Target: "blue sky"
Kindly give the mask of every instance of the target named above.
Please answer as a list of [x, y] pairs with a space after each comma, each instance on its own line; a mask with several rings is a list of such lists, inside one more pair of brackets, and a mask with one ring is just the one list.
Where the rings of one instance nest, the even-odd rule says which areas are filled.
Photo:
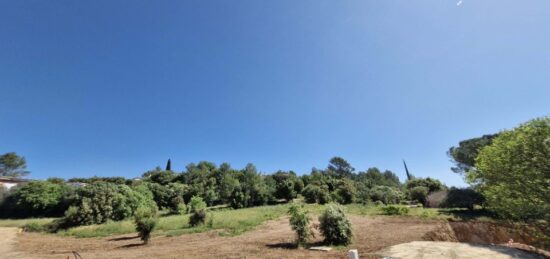
[[438, 1], [294, 1], [0, 1], [0, 153], [14, 151], [27, 157], [31, 178], [105, 176], [137, 176], [171, 158], [174, 169], [183, 170], [186, 164], [203, 160], [219, 163], [226, 161], [238, 169], [250, 161], [265, 173], [280, 169], [308, 173], [312, 167], [325, 168], [331, 156], [343, 156], [359, 171], [373, 166], [394, 171], [403, 179], [402, 157], [414, 175], [435, 177], [450, 185], [465, 185], [460, 177], [451, 172], [446, 150], [461, 140], [509, 128], [535, 117], [550, 115], [550, 0], [519, 1], [485, 0]]

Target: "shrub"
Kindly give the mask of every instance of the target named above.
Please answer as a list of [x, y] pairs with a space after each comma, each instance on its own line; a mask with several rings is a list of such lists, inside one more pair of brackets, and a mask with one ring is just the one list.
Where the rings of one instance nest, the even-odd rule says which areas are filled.
[[428, 187], [422, 186], [417, 186], [410, 189], [410, 196], [411, 200], [416, 201], [422, 204], [426, 204], [426, 202], [429, 190]]
[[193, 212], [191, 214], [189, 218], [189, 225], [193, 227], [204, 224], [206, 221], [206, 219], [207, 215], [205, 210], [204, 209], [200, 209]]
[[46, 181], [32, 181], [14, 189], [2, 204], [3, 209], [1, 209], [3, 216], [22, 217], [60, 216], [68, 208], [70, 197], [72, 192], [72, 188], [64, 184], [59, 184]]
[[303, 209], [303, 205], [299, 205], [294, 202], [290, 207], [288, 212], [290, 216], [290, 220], [289, 221], [292, 228], [296, 233], [296, 242], [298, 246], [304, 245], [309, 239], [309, 238], [313, 236], [313, 233], [309, 225], [310, 223], [310, 218], [307, 211]]
[[382, 201], [378, 200], [375, 202], [374, 201], [374, 205], [377, 206], [383, 206], [384, 204]]
[[343, 207], [335, 204], [330, 204], [320, 216], [319, 219], [320, 224], [319, 227], [322, 234], [325, 238], [325, 242], [329, 244], [340, 245], [347, 245], [351, 243], [352, 235], [352, 229], [351, 224], [346, 215]]
[[185, 214], [187, 210], [187, 208], [182, 197], [180, 196], [176, 196], [172, 198], [169, 209], [172, 214]]
[[171, 200], [174, 195], [173, 194], [173, 193], [168, 186], [152, 182], [154, 183], [147, 183], [147, 186], [153, 195], [154, 200], [158, 207], [162, 209], [171, 207], [170, 206]]
[[448, 192], [446, 196], [440, 206], [444, 208], [468, 208], [469, 210], [473, 210], [475, 205], [479, 205], [483, 203], [484, 199], [482, 195], [474, 190], [469, 188], [463, 188], [461, 189], [452, 187]]
[[385, 206], [381, 208], [383, 214], [386, 215], [406, 215], [409, 213], [409, 209], [406, 207], [397, 206], [389, 205], [390, 206]]
[[189, 213], [193, 213], [197, 211], [204, 210], [205, 210], [207, 206], [206, 204], [201, 197], [195, 196], [193, 196], [189, 202], [188, 206], [187, 207]]
[[144, 243], [147, 244], [150, 238], [152, 232], [157, 224], [156, 209], [155, 207], [139, 207], [136, 211], [134, 215], [134, 221], [136, 226], [136, 230], [139, 236]]
[[206, 204], [203, 200], [203, 199], [197, 196], [193, 196], [190, 201], [188, 205], [188, 210], [191, 215], [189, 219], [189, 225], [192, 226], [197, 226], [205, 223], [207, 214], [206, 213]]
[[428, 193], [432, 193], [433, 192], [442, 190], [446, 188], [439, 180], [428, 177], [426, 178], [416, 178], [409, 180], [405, 183], [406, 187], [406, 189], [412, 189], [419, 186], [423, 186], [427, 188], [428, 188]]
[[329, 202], [330, 200], [330, 194], [327, 187], [325, 186], [321, 186], [314, 184], [309, 184], [303, 189], [302, 194], [304, 198], [307, 203], [313, 203], [324, 204]]
[[211, 215], [208, 215], [208, 222], [207, 224], [208, 228], [213, 228], [214, 224], [214, 219], [213, 214], [209, 214]]
[[385, 204], [395, 204], [399, 203], [403, 195], [400, 191], [394, 188], [386, 186], [374, 186], [370, 191], [370, 197], [372, 201], [380, 201], [384, 203]]
[[22, 229], [26, 232], [44, 232], [46, 229], [44, 225], [36, 222], [32, 222], [24, 225]]
[[356, 191], [357, 193], [354, 183], [350, 180], [346, 179], [342, 179], [338, 184], [336, 188], [333, 197], [334, 195], [334, 200], [341, 204], [349, 204], [355, 201]]
[[62, 225], [79, 225], [100, 224], [110, 220], [121, 220], [128, 217], [133, 216], [138, 207], [144, 207], [157, 208], [153, 200], [141, 193], [136, 191], [125, 185], [118, 185], [110, 183], [98, 182], [86, 186], [78, 190], [73, 208], [69, 208], [66, 213], [65, 220]]

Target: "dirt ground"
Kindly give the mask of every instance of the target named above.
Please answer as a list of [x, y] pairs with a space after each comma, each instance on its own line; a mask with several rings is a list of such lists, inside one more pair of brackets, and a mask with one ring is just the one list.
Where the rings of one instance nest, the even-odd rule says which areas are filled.
[[12, 256], [14, 253], [14, 244], [16, 241], [16, 236], [18, 232], [18, 228], [2, 228], [0, 232], [0, 258], [8, 258], [8, 256]]
[[[20, 253], [15, 258], [65, 258], [76, 251], [85, 259], [96, 258], [261, 258], [346, 258], [348, 249], [358, 249], [362, 258], [378, 258], [373, 253], [385, 247], [407, 242], [425, 240], [424, 236], [438, 227], [441, 223], [437, 221], [408, 218], [376, 217], [370, 217], [350, 216], [354, 229], [354, 241], [351, 247], [324, 252], [293, 248], [292, 242], [294, 237], [287, 218], [283, 218], [268, 222], [254, 230], [235, 237], [221, 237], [214, 231], [206, 233], [184, 235], [175, 237], [158, 236], [152, 239], [149, 245], [143, 246], [138, 238], [134, 235], [127, 235], [104, 238], [77, 238], [31, 233], [22, 233], [18, 235], [15, 250]], [[315, 242], [321, 241], [321, 236], [317, 233]]]

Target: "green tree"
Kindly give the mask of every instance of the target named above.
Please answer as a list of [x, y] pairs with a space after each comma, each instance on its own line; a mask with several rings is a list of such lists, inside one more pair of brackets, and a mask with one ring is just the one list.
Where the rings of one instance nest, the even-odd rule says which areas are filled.
[[339, 178], [345, 178], [343, 177], [349, 178], [351, 177], [355, 169], [353, 168], [349, 162], [344, 159], [340, 157], [332, 157], [334, 158], [330, 159], [329, 164], [327, 170], [329, 173], [329, 175], [333, 175]]
[[286, 172], [282, 171], [279, 171], [275, 173], [266, 177], [266, 182], [269, 182], [272, 178], [274, 187], [273, 193], [274, 197], [278, 199], [284, 199], [289, 201], [297, 197], [298, 191], [301, 191], [301, 187], [298, 186], [301, 181], [296, 175], [293, 171]]
[[384, 203], [385, 204], [394, 204], [399, 203], [403, 196], [403, 194], [397, 189], [392, 187], [386, 186], [376, 186], [372, 188], [371, 188], [369, 192], [370, 198], [373, 202], [380, 201]]
[[306, 244], [309, 239], [313, 236], [313, 232], [310, 227], [310, 223], [311, 219], [308, 214], [308, 211], [305, 210], [303, 205], [299, 205], [295, 203], [292, 203], [288, 211], [290, 217], [289, 222], [292, 228], [296, 233], [296, 244], [299, 246]]
[[340, 180], [334, 192], [333, 193], [333, 200], [334, 200], [341, 204], [349, 204], [355, 201], [356, 193], [357, 193], [355, 185], [353, 181], [343, 178], [345, 179]]
[[426, 205], [426, 202], [429, 191], [428, 187], [422, 186], [417, 186], [409, 190], [409, 192], [411, 200], [417, 201], [423, 205]]
[[2, 204], [1, 209], [3, 216], [22, 217], [57, 216], [63, 215], [63, 212], [68, 208], [72, 193], [72, 188], [64, 184], [58, 184], [47, 181], [32, 181], [14, 189], [12, 194], [7, 197], [6, 201]]
[[410, 180], [405, 183], [406, 189], [410, 190], [418, 186], [423, 186], [427, 188], [428, 188], [428, 194], [441, 190], [446, 189], [446, 188], [439, 180], [428, 177], [426, 178], [415, 178], [411, 180]]
[[500, 134], [490, 134], [488, 135], [484, 135], [481, 137], [461, 141], [457, 147], [452, 147], [448, 150], [447, 155], [451, 158], [455, 165], [455, 166], [451, 168], [453, 172], [462, 174], [470, 170], [475, 167], [475, 161], [477, 157], [479, 152], [482, 148], [491, 144], [494, 138]]
[[528, 220], [533, 219], [543, 219], [550, 220], [550, 116], [529, 121], [512, 130], [501, 132], [499, 136], [493, 139], [492, 144], [481, 149], [476, 161], [476, 170], [470, 170], [467, 174], [467, 180], [481, 191], [485, 197], [488, 208], [500, 215], [507, 218]]
[[331, 198], [328, 189], [325, 185], [309, 184], [304, 189], [302, 193], [306, 202], [309, 203], [313, 203], [324, 204], [330, 202]]
[[9, 152], [11, 153], [6, 153], [0, 156], [0, 176], [7, 177], [13, 177], [18, 178], [29, 174], [30, 172], [25, 170], [26, 168], [26, 161], [24, 157], [20, 157], [14, 152]]

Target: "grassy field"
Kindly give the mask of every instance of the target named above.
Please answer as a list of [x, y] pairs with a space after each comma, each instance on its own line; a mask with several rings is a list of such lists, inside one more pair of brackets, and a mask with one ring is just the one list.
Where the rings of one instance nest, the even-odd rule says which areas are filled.
[[[284, 205], [264, 206], [234, 210], [229, 208], [211, 210], [208, 214], [207, 224], [196, 227], [190, 227], [188, 223], [189, 215], [168, 215], [160, 217], [154, 235], [163, 235], [172, 236], [191, 233], [205, 232], [211, 230], [219, 230], [220, 235], [238, 235], [244, 232], [251, 230], [269, 220], [275, 219], [285, 215], [288, 209], [288, 205]], [[98, 225], [83, 226], [57, 232], [60, 235], [80, 237], [100, 237], [133, 233], [135, 232], [133, 221], [130, 219], [114, 222], [113, 221]], [[417, 217], [428, 219], [457, 220], [464, 219], [465, 214], [467, 217], [485, 220], [490, 218], [482, 216], [474, 215], [465, 211], [433, 209], [429, 208], [410, 208], [408, 214], [399, 216]], [[368, 216], [384, 215], [380, 207], [357, 204], [351, 204], [345, 206], [349, 214]], [[39, 219], [10, 219], [0, 220], [0, 227], [21, 227], [29, 223], [47, 224], [54, 219], [48, 218], [41, 218]], [[327, 205], [307, 204], [306, 208], [316, 218]]]
[[52, 221], [54, 219], [52, 218], [30, 218], [26, 219], [0, 219], [0, 227], [22, 227], [27, 224], [31, 223], [46, 224]]

